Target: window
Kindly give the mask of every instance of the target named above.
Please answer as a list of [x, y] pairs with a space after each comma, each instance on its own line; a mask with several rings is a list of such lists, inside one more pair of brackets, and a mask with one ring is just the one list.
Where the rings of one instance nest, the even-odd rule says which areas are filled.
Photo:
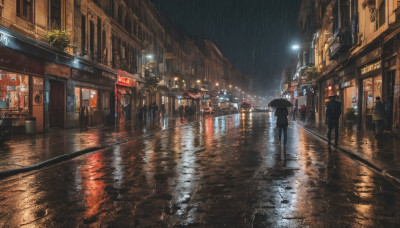
[[52, 29], [61, 29], [61, 0], [51, 0], [50, 7], [50, 25]]
[[81, 89], [79, 87], [75, 87], [75, 93], [74, 91], [75, 97], [74, 95], [75, 99], [75, 111], [78, 112], [80, 111], [81, 103]]
[[17, 0], [17, 15], [23, 18], [32, 22], [33, 20], [33, 1], [35, 0]]
[[378, 24], [377, 28], [381, 27], [385, 22], [385, 1], [383, 0], [379, 6], [378, 13], [378, 17], [377, 26]]
[[122, 12], [122, 6], [120, 5], [118, 9], [118, 22], [121, 26], [122, 24], [123, 17]]
[[99, 57], [98, 60], [101, 61], [102, 51], [102, 22], [100, 18], [98, 18], [97, 23], [97, 56]]
[[132, 33], [132, 29], [131, 22], [129, 16], [126, 16], [125, 21], [125, 27], [126, 31], [130, 34]]
[[21, 112], [28, 112], [29, 108], [29, 76], [27, 75], [19, 74], [0, 70], [0, 110], [3, 111], [5, 110]]
[[90, 45], [89, 43], [90, 47], [89, 45], [90, 49], [90, 54], [93, 58], [94, 54], [94, 33], [95, 33], [94, 31], [95, 27], [94, 29], [94, 24], [91, 20], [89, 25], [91, 26], [89, 28], [90, 32]]
[[98, 97], [97, 94], [97, 90], [87, 89], [83, 88], [82, 91], [82, 105], [87, 106], [85, 105], [90, 105], [88, 106], [95, 109], [96, 107], [97, 109], [97, 101]]
[[81, 40], [82, 52], [85, 53], [86, 51], [86, 17], [83, 15], [82, 14], [81, 21]]
[[114, 18], [115, 18], [114, 5], [114, 0], [109, 0], [109, 15]]

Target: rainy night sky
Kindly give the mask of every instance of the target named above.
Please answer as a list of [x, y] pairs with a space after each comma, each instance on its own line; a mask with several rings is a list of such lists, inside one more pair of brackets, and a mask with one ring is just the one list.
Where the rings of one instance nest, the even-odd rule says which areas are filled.
[[299, 0], [152, 0], [156, 7], [168, 18], [178, 31], [183, 32], [190, 36], [202, 36], [216, 43], [225, 56], [244, 73], [250, 74], [254, 75], [254, 88], [256, 93], [263, 96], [268, 94], [265, 92], [277, 89], [280, 83], [283, 69], [289, 63], [289, 59], [293, 58], [297, 55], [290, 48], [292, 44], [298, 42], [297, 16], [301, 1]]

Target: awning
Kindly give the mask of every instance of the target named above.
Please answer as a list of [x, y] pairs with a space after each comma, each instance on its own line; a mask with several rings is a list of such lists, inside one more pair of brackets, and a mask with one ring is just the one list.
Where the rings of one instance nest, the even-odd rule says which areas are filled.
[[198, 96], [192, 93], [185, 91], [183, 94], [182, 98], [185, 99], [198, 99]]

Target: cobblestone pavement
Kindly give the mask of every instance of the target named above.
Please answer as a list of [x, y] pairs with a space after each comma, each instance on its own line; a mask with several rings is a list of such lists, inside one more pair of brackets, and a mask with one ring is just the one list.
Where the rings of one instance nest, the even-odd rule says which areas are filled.
[[284, 147], [278, 142], [272, 115], [264, 114], [240, 114], [210, 118], [162, 131], [113, 147], [90, 153], [43, 169], [0, 179], [0, 227], [97, 227], [101, 226], [120, 227], [326, 227], [400, 227], [400, 192], [397, 187], [362, 164], [353, 160], [334, 149], [330, 150], [325, 143], [294, 124], [289, 125], [288, 146]]

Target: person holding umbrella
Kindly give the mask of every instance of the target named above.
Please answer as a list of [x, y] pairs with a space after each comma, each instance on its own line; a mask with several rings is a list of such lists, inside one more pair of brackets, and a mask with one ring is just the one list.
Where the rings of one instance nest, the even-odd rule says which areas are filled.
[[287, 139], [288, 117], [289, 113], [287, 107], [291, 107], [292, 105], [290, 102], [285, 99], [276, 99], [272, 101], [271, 101], [268, 106], [274, 107], [276, 108], [275, 115], [277, 118], [277, 122], [276, 122], [278, 130], [279, 138], [280, 143], [281, 141], [282, 132], [283, 132], [284, 140], [284, 144], [286, 147]]

